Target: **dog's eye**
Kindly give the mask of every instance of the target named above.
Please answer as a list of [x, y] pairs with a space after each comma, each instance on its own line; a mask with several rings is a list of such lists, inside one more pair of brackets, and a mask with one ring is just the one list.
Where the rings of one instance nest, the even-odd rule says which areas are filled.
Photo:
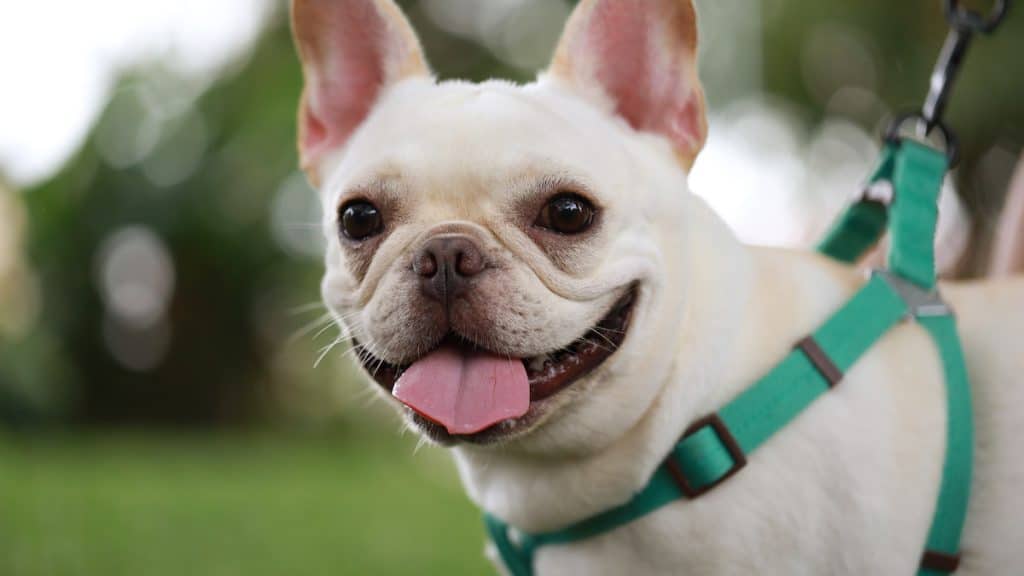
[[593, 224], [595, 209], [590, 202], [578, 195], [566, 193], [558, 195], [553, 198], [544, 206], [535, 225], [563, 234], [578, 234], [587, 230]]
[[372, 237], [381, 231], [383, 223], [380, 211], [372, 204], [364, 200], [355, 200], [342, 206], [339, 212], [339, 218], [341, 231], [344, 236], [352, 240], [359, 241]]

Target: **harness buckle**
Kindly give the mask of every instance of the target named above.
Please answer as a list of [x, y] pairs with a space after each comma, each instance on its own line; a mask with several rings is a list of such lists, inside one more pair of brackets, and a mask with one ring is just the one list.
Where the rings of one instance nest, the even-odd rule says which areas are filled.
[[665, 460], [665, 467], [684, 495], [689, 499], [695, 499], [715, 488], [739, 472], [747, 463], [746, 456], [736, 439], [716, 412], [699, 420], [689, 427], [676, 447], [683, 445], [690, 438], [707, 428], [711, 429], [727, 452], [733, 463], [732, 467], [726, 472], [713, 481], [702, 485], [697, 485], [689, 480], [681, 465], [676, 461], [675, 452]]
[[937, 289], [927, 290], [899, 276], [888, 270], [880, 269], [872, 270], [872, 275], [880, 278], [888, 284], [900, 297], [906, 304], [909, 316], [915, 318], [952, 316], [952, 311], [942, 298]]

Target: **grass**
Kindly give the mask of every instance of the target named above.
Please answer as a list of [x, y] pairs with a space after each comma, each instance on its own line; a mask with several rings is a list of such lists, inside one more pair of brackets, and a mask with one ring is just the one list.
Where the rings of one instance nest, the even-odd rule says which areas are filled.
[[415, 455], [411, 444], [388, 434], [354, 433], [338, 437], [193, 435], [187, 436], [129, 435], [33, 438], [0, 436], [0, 574], [5, 576], [116, 575], [230, 576], [289, 575], [492, 574], [482, 556], [483, 534], [479, 514], [464, 496], [445, 455], [426, 448]]

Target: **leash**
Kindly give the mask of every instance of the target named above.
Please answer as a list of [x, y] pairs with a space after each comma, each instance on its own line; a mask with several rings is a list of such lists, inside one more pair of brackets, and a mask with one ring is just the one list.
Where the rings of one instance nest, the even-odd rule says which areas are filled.
[[[958, 159], [956, 138], [941, 119], [962, 60], [974, 33], [992, 33], [1006, 15], [1008, 0], [1000, 0], [988, 19], [961, 7], [957, 0], [944, 0], [951, 31], [933, 76], [929, 96], [922, 112], [899, 117], [890, 125], [879, 163], [862, 198], [846, 210], [817, 249], [823, 254], [840, 261], [854, 264], [879, 242], [887, 230], [891, 234], [888, 268], [876, 271], [859, 291], [812, 334], [798, 342], [781, 363], [726, 406], [691, 425], [642, 490], [627, 503], [557, 531], [530, 534], [514, 529], [491, 514], [485, 514], [485, 527], [511, 576], [533, 576], [535, 551], [546, 546], [569, 544], [610, 532], [681, 499], [694, 500], [724, 483], [747, 466], [749, 456], [820, 398], [842, 383], [845, 373], [892, 328], [905, 321], [916, 321], [932, 338], [943, 365], [947, 407], [946, 448], [937, 503], [917, 575], [930, 576], [955, 573], [961, 563], [960, 541], [968, 505], [973, 465], [974, 428], [969, 379], [954, 316], [938, 292], [934, 251], [939, 199], [945, 175]], [[871, 194], [883, 183], [891, 185], [893, 199], [889, 204]], [[910, 122], [916, 123], [919, 141], [902, 135]], [[934, 132], [943, 138], [938, 148], [923, 140]]]

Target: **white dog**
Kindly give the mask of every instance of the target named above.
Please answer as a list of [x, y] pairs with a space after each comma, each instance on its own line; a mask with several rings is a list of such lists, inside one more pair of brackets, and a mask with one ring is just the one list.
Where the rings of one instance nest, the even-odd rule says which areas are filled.
[[[864, 273], [809, 253], [741, 246], [720, 219], [687, 190], [687, 172], [706, 138], [704, 102], [695, 63], [697, 28], [691, 0], [582, 0], [568, 25], [550, 68], [534, 84], [435, 82], [413, 31], [391, 0], [293, 0], [293, 22], [307, 80], [300, 115], [300, 151], [304, 168], [321, 191], [329, 246], [322, 294], [353, 340], [377, 386], [427, 436], [451, 447], [466, 488], [479, 507], [525, 532], [555, 530], [620, 505], [645, 484], [687, 427], [751, 385], [864, 284]], [[698, 500], [681, 500], [603, 536], [538, 551], [537, 574], [911, 574], [916, 572], [936, 500], [945, 445], [945, 381], [933, 343], [919, 326], [907, 322], [893, 330], [850, 371], [841, 386], [820, 399], [752, 456], [746, 469]], [[1020, 574], [1024, 531], [1024, 459], [1018, 443], [1024, 411], [1024, 280], [945, 286], [943, 293], [958, 315], [973, 384], [976, 425], [975, 479], [963, 546], [962, 574]]]

